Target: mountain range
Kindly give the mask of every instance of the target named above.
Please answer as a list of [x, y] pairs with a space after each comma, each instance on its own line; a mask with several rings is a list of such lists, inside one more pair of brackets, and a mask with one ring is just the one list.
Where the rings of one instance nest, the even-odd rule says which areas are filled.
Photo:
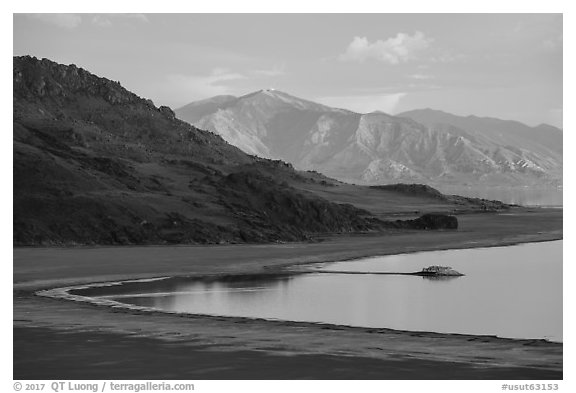
[[330, 107], [295, 97], [281, 91], [266, 89], [238, 97], [227, 95], [194, 102], [175, 110], [177, 117], [194, 125], [217, 133], [230, 143], [250, 154], [268, 158], [285, 160], [302, 170], [314, 170], [339, 180], [363, 184], [385, 184], [401, 182], [420, 182], [435, 185], [444, 185], [533, 186], [562, 185], [562, 130], [546, 125], [530, 127], [518, 122], [472, 116], [464, 117], [430, 109], [410, 111], [393, 116], [380, 112], [362, 114], [347, 110]]
[[[417, 213], [497, 210], [507, 207], [499, 202], [443, 195], [425, 186], [375, 188], [341, 183], [316, 172], [297, 171], [289, 163], [248, 155], [219, 136], [177, 119], [171, 108], [160, 106], [127, 90], [118, 82], [97, 76], [76, 65], [62, 65], [46, 59], [23, 56], [13, 58], [13, 245], [140, 244], [182, 243], [187, 244], [303, 241], [325, 233], [377, 232], [422, 228], [426, 222], [414, 218]], [[256, 94], [267, 101], [268, 95]], [[286, 102], [291, 108], [298, 104]]]

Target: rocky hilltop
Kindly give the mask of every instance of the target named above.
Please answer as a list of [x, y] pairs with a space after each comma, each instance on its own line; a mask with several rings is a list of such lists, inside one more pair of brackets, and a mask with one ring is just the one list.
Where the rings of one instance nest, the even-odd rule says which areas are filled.
[[96, 76], [81, 68], [27, 56], [13, 58], [14, 245], [25, 245], [213, 243], [264, 242], [305, 240], [320, 234], [412, 229], [417, 227], [389, 219], [390, 212], [419, 209], [450, 212], [456, 209], [482, 210], [481, 204], [471, 200], [456, 202], [431, 200], [428, 196], [409, 196], [396, 190], [375, 190], [340, 183], [316, 172], [299, 172], [283, 161], [264, 159], [245, 153], [216, 134], [198, 128], [178, 119], [169, 107], [156, 107], [152, 101], [139, 97], [123, 88], [120, 83]]
[[380, 112], [364, 114], [329, 107], [295, 97], [277, 90], [262, 90], [241, 97], [221, 96], [193, 103], [176, 110], [177, 117], [195, 125], [215, 132], [244, 151], [264, 157], [286, 160], [303, 170], [315, 170], [340, 180], [366, 184], [382, 184], [402, 182], [437, 184], [502, 186], [521, 185], [561, 185], [562, 173], [561, 131], [550, 126], [530, 127], [518, 123], [492, 120], [459, 122], [454, 115], [443, 117], [419, 116], [417, 112], [393, 116]]
[[[266, 173], [279, 164], [260, 160], [244, 153], [215, 134], [197, 128], [177, 119], [170, 108], [160, 107], [126, 90], [117, 82], [98, 77], [74, 65], [67, 66], [31, 57], [15, 57], [13, 66], [14, 132], [14, 241], [15, 245], [78, 244], [202, 243], [302, 240], [318, 232], [347, 232], [379, 229], [380, 225], [365, 212], [351, 206], [338, 204], [301, 192]], [[298, 176], [294, 169], [284, 168], [292, 176]]]

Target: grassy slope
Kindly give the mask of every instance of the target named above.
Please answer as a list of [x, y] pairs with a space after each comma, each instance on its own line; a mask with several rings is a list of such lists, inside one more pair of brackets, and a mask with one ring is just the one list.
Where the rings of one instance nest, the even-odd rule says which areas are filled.
[[392, 229], [394, 225], [381, 220], [397, 216], [431, 211], [482, 210], [480, 201], [439, 199], [423, 194], [371, 189], [337, 182], [315, 173], [295, 171], [290, 165], [277, 161], [266, 160], [245, 154], [216, 135], [196, 128], [175, 118], [172, 111], [165, 107], [156, 108], [152, 103], [122, 88], [120, 84], [91, 74], [83, 69], [28, 57], [15, 57], [14, 62], [14, 245], [126, 244], [198, 244], [296, 241], [327, 233], [373, 232]]

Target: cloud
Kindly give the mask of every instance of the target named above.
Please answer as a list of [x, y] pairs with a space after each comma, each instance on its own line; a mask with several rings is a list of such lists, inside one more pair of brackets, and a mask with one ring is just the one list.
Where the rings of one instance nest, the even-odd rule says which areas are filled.
[[283, 67], [281, 67], [275, 66], [274, 68], [268, 69], [266, 69], [254, 70], [250, 73], [255, 76], [269, 77], [273, 77], [285, 75], [285, 71], [284, 71]]
[[417, 80], [430, 80], [435, 78], [434, 76], [426, 74], [420, 74], [416, 73], [418, 74], [412, 74], [408, 75], [409, 78]]
[[229, 81], [233, 80], [246, 79], [245, 75], [239, 73], [233, 72], [226, 68], [222, 68], [214, 68], [209, 76], [203, 77], [199, 77], [202, 79], [208, 81], [212, 84], [218, 84], [222, 82]]
[[429, 58], [429, 61], [433, 63], [451, 63], [459, 61], [466, 60], [466, 56], [462, 54], [455, 54], [446, 52]]
[[240, 91], [246, 90], [238, 88], [238, 84], [253, 81], [263, 77], [271, 77], [284, 75], [284, 71], [279, 67], [275, 67], [271, 69], [252, 70], [243, 72], [237, 72], [225, 67], [216, 67], [211, 69], [209, 73], [202, 75], [194, 75], [172, 74], [167, 76], [163, 85], [155, 88], [155, 96], [161, 96], [161, 101], [166, 102], [176, 106], [193, 101], [220, 95], [236, 94]]
[[92, 24], [102, 27], [107, 27], [112, 25], [112, 23], [110, 19], [104, 16], [100, 15], [97, 15], [92, 18]]
[[126, 18], [127, 19], [131, 19], [139, 21], [143, 23], [148, 23], [149, 21], [148, 17], [144, 14], [140, 13], [129, 13], [127, 14], [115, 14], [116, 17]]
[[142, 23], [148, 23], [149, 21], [148, 17], [144, 14], [124, 13], [118, 13], [116, 14], [101, 14], [95, 15], [92, 19], [92, 24], [102, 27], [107, 27], [113, 25], [113, 19], [117, 19], [132, 20]]
[[382, 111], [388, 113], [394, 113], [401, 99], [408, 93], [400, 92], [399, 93], [387, 94], [364, 95], [346, 96], [333, 96], [316, 98], [316, 101], [329, 106], [347, 109], [360, 113], [367, 113], [375, 111]]
[[70, 29], [74, 29], [82, 23], [82, 18], [79, 14], [61, 13], [50, 13], [48, 14], [27, 14], [27, 16], [31, 18], [40, 20], [46, 23], [62, 28]]
[[360, 37], [356, 36], [348, 46], [345, 52], [338, 58], [343, 61], [362, 62], [371, 59], [394, 65], [415, 59], [420, 53], [429, 47], [433, 40], [432, 38], [426, 37], [424, 33], [417, 31], [411, 36], [404, 33], [399, 33], [394, 37], [389, 38], [384, 41], [380, 40], [370, 43], [366, 37]]
[[406, 90], [422, 92], [421, 91], [437, 90], [442, 88], [442, 86], [438, 84], [428, 83], [423, 83], [417, 82], [419, 83], [410, 83], [404, 87], [408, 88]]
[[218, 95], [231, 94], [233, 91], [229, 84], [233, 82], [248, 78], [243, 74], [232, 72], [224, 68], [214, 68], [209, 75], [184, 75], [178, 74], [168, 75], [164, 90], [169, 94], [175, 98], [180, 98], [185, 102], [189, 102], [193, 100], [206, 98]]
[[548, 39], [546, 39], [542, 42], [542, 46], [546, 49], [548, 49], [552, 50], [557, 49], [562, 50], [563, 46], [563, 38], [562, 34], [558, 35]]

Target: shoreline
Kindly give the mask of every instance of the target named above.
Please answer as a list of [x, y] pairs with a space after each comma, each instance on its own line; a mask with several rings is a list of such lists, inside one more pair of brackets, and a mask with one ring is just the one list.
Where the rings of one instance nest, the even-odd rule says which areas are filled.
[[[196, 247], [150, 247], [136, 248], [48, 249], [14, 249], [14, 329], [41, 329], [48, 337], [58, 332], [75, 333], [97, 332], [111, 339], [136, 336], [154, 340], [159, 350], [174, 341], [196, 348], [199, 343], [210, 343], [209, 351], [224, 352], [230, 357], [249, 351], [284, 357], [334, 356], [360, 375], [360, 358], [386, 362], [399, 355], [407, 368], [416, 359], [429, 362], [456, 362], [468, 370], [489, 369], [496, 375], [507, 366], [515, 369], [506, 378], [537, 376], [536, 370], [546, 370], [558, 379], [562, 377], [562, 343], [539, 340], [529, 340], [430, 332], [396, 331], [391, 329], [353, 327], [307, 322], [298, 322], [214, 316], [169, 314], [161, 311], [148, 312], [38, 297], [32, 293], [45, 289], [102, 282], [146, 279], [171, 276], [209, 277], [243, 274], [273, 274], [287, 266], [427, 251], [507, 246], [517, 244], [562, 239], [562, 212], [523, 212], [517, 216], [466, 217], [472, 225], [494, 220], [508, 223], [501, 234], [481, 227], [475, 231], [467, 228], [454, 232], [403, 233], [399, 235], [335, 237], [316, 243]], [[459, 378], [447, 369], [444, 379]], [[124, 257], [138, 253], [132, 262]], [[542, 222], [551, 224], [541, 229]], [[100, 261], [100, 266], [94, 266], [93, 261]], [[414, 368], [415, 375], [423, 370]], [[546, 219], [539, 223], [534, 218]], [[157, 261], [161, 255], [166, 261]], [[53, 270], [41, 268], [49, 265]], [[109, 260], [101, 259], [108, 254]]]
[[[290, 263], [284, 266], [280, 265], [275, 265], [268, 267], [264, 265], [263, 269], [277, 269], [281, 270], [287, 267], [323, 263], [347, 262], [369, 258], [376, 258], [390, 256], [420, 253], [429, 252], [459, 250], [476, 249], [489, 248], [506, 247], [524, 244], [559, 241], [563, 241], [563, 236], [558, 237], [555, 237], [543, 239], [519, 240], [515, 241], [507, 241], [497, 244], [488, 244], [484, 245], [468, 244], [464, 246], [458, 246], [442, 248], [419, 249], [415, 250], [408, 250], [403, 252], [384, 254], [362, 256], [339, 260], [330, 260], [315, 262], [302, 262], [300, 263], [296, 262]], [[407, 273], [388, 273], [391, 274], [409, 274]]]
[[358, 329], [364, 331], [377, 330], [396, 333], [430, 335], [446, 337], [460, 336], [480, 339], [484, 338], [511, 341], [521, 344], [537, 342], [562, 345], [564, 341], [554, 341], [538, 338], [522, 338], [502, 337], [495, 335], [439, 332], [433, 331], [393, 329], [386, 327], [371, 327], [329, 323], [325, 322], [301, 321], [254, 317], [248, 317], [213, 314], [194, 313], [160, 310], [153, 307], [139, 306], [98, 297], [69, 293], [73, 291], [82, 291], [87, 289], [102, 288], [129, 283], [146, 282], [184, 278], [201, 280], [209, 278], [217, 281], [224, 278], [235, 277], [274, 276], [279, 274], [288, 275], [319, 273], [328, 274], [373, 274], [396, 275], [417, 275], [417, 273], [392, 273], [321, 271], [291, 271], [286, 269], [290, 267], [323, 263], [332, 263], [407, 254], [456, 250], [508, 247], [524, 244], [559, 241], [563, 239], [555, 239], [553, 240], [540, 240], [488, 246], [483, 247], [448, 248], [428, 251], [424, 250], [410, 251], [406, 253], [370, 256], [338, 261], [308, 262], [271, 266], [273, 267], [262, 266], [263, 270], [270, 269], [266, 272], [258, 271], [229, 274], [223, 273], [217, 274], [168, 276], [93, 283], [74, 286], [60, 287], [42, 290], [34, 292], [34, 296], [38, 296], [65, 301], [79, 302], [100, 307], [112, 307], [125, 309], [129, 311], [140, 312], [153, 315], [176, 315], [183, 318], [192, 317], [209, 318], [213, 317], [230, 319], [230, 321], [242, 320], [281, 323], [292, 323], [322, 327], [326, 326], [338, 329]]
[[[369, 251], [363, 252], [354, 252], [355, 255], [331, 256], [326, 254], [319, 257], [311, 259], [306, 256], [300, 261], [291, 260], [285, 263], [280, 262], [256, 264], [253, 270], [239, 269], [236, 274], [257, 274], [260, 270], [273, 273], [291, 267], [311, 264], [353, 261], [368, 258], [374, 258], [425, 252], [459, 250], [483, 248], [505, 247], [523, 244], [557, 241], [563, 240], [563, 232], [561, 227], [559, 230], [550, 232], [537, 232], [521, 238], [516, 238], [469, 240], [461, 244], [457, 244], [421, 246], [409, 246], [405, 249], [397, 250], [385, 250], [378, 252]], [[340, 234], [320, 237], [321, 241], [276, 243], [251, 243], [216, 245], [157, 245], [97, 246], [61, 247], [13, 247], [14, 251], [30, 250], [37, 251], [88, 251], [92, 250], [103, 251], [109, 250], [152, 249], [163, 250], [176, 249], [207, 250], [214, 248], [263, 248], [307, 246], [322, 245], [329, 240], [337, 242], [341, 237], [348, 240], [361, 239], [392, 239], [397, 236], [417, 235], [426, 235], [459, 233], [456, 231], [443, 230], [435, 231], [411, 231], [407, 230], [396, 233]], [[13, 290], [31, 291], [45, 289], [54, 289], [58, 287], [47, 282], [37, 281], [33, 282], [13, 282]], [[170, 277], [180, 277], [195, 273], [184, 273], [170, 273], [160, 276], [153, 276], [147, 275], [139, 278], [139, 273], [132, 277], [127, 277], [121, 280], [156, 279]], [[216, 272], [208, 275], [230, 275], [226, 272]], [[93, 281], [92, 284], [105, 283], [109, 280]], [[80, 280], [78, 283], [86, 284], [90, 282]], [[500, 213], [501, 216], [511, 215], [508, 213]], [[563, 209], [556, 209], [562, 214]], [[479, 213], [470, 213], [475, 216]]]

